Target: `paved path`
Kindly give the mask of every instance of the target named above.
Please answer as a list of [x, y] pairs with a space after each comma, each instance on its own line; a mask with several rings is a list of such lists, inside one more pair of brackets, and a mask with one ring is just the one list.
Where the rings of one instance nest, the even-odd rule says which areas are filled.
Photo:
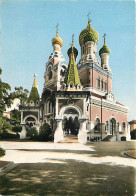
[[0, 158], [3, 161], [14, 161], [15, 164], [20, 164], [4, 175], [0, 177], [0, 193], [4, 195], [8, 194], [9, 195], [57, 195], [100, 195], [104, 196], [113, 195], [120, 195], [124, 196], [135, 195], [136, 191], [135, 183], [136, 177], [136, 160], [123, 155], [122, 152], [136, 148], [136, 142], [105, 142], [91, 143], [87, 145], [75, 144], [59, 144], [39, 142], [1, 142], [1, 146], [6, 150], [6, 156]]

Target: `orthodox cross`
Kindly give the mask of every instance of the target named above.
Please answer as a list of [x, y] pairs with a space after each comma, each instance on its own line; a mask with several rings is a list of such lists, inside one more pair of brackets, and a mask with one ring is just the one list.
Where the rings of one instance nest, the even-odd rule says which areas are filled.
[[58, 29], [59, 24], [57, 23], [56, 27], [56, 31], [57, 33], [56, 33], [58, 37]]
[[104, 40], [106, 36], [105, 32], [103, 36], [104, 38]]
[[72, 36], [72, 43], [74, 43], [74, 33]]
[[88, 20], [89, 21], [91, 22], [93, 20], [90, 20], [90, 16], [91, 12], [90, 12], [87, 14]]
[[106, 46], [105, 38], [106, 36], [105, 32], [103, 36], [104, 38], [104, 46]]
[[88, 20], [90, 20], [90, 16], [91, 12], [90, 12], [87, 14]]

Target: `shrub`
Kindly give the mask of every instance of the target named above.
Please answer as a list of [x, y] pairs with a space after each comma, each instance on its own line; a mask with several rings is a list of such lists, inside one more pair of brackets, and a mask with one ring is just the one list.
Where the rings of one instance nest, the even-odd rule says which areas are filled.
[[39, 140], [42, 141], [52, 141], [53, 139], [53, 133], [49, 124], [45, 122], [43, 125], [41, 125], [39, 133]]
[[19, 139], [20, 137], [20, 135], [18, 133], [14, 134], [9, 133], [5, 132], [4, 131], [1, 135], [0, 133], [0, 138], [3, 139]]
[[0, 147], [0, 157], [4, 156], [6, 153], [4, 149]]
[[20, 126], [14, 126], [12, 129], [13, 132], [21, 132], [22, 131], [22, 127]]
[[29, 139], [38, 139], [38, 132], [35, 127], [29, 128], [30, 127], [26, 127], [27, 136], [31, 138]]

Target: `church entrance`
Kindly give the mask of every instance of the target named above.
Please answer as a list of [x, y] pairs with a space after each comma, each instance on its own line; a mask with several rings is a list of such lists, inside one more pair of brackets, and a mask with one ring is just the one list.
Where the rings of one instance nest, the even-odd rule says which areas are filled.
[[64, 116], [62, 123], [62, 126], [64, 133], [65, 136], [70, 135], [78, 136], [76, 135], [78, 135], [79, 127], [80, 129], [80, 124], [78, 118], [78, 114], [76, 110], [72, 109], [69, 109], [65, 111]]

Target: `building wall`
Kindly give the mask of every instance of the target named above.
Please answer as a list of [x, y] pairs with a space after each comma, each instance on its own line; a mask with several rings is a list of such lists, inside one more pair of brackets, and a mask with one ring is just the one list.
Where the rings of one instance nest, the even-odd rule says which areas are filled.
[[[111, 110], [105, 109], [102, 108], [102, 123], [106, 123], [106, 121], [112, 119], [110, 118], [115, 118], [117, 124], [118, 121], [121, 126], [122, 122], [126, 122], [124, 123], [127, 124], [127, 113], [121, 113], [117, 111], [117, 112]], [[101, 122], [101, 107], [91, 106], [90, 110], [91, 116], [91, 121], [95, 121], [95, 120], [97, 116], [100, 120]]]

